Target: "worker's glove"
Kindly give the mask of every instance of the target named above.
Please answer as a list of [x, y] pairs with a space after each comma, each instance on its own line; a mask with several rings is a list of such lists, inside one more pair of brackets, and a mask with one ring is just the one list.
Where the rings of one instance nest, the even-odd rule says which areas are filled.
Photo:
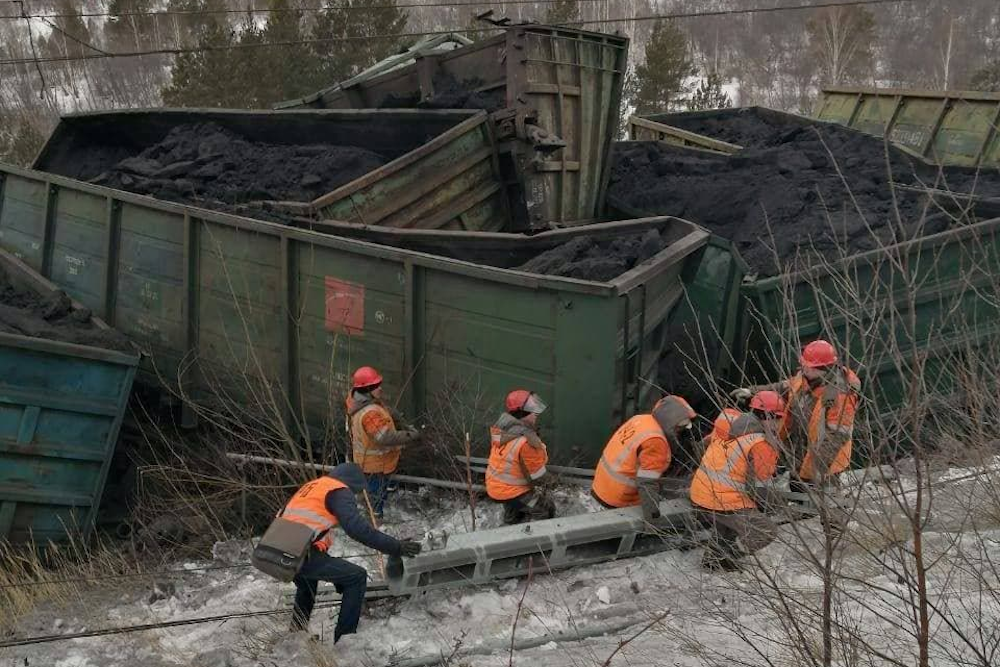
[[418, 555], [422, 549], [422, 543], [412, 540], [400, 540], [400, 555], [404, 557], [413, 557]]
[[411, 442], [419, 442], [422, 438], [422, 432], [414, 427], [410, 427], [405, 430]]
[[660, 500], [659, 485], [658, 480], [645, 480], [638, 482], [637, 487], [644, 520], [649, 521], [655, 520], [660, 518], [659, 502]]
[[732, 399], [736, 401], [746, 401], [750, 399], [753, 395], [752, 389], [744, 387], [740, 387], [733, 390], [729, 394]]

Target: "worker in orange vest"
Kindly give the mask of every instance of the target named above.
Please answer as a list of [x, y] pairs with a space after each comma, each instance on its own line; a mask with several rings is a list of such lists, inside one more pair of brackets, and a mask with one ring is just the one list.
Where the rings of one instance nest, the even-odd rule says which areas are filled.
[[382, 400], [382, 376], [375, 368], [364, 366], [354, 372], [352, 380], [352, 390], [346, 401], [346, 408], [349, 419], [353, 461], [361, 467], [367, 479], [367, 493], [376, 519], [381, 523], [391, 475], [397, 471], [402, 447], [420, 441], [420, 432], [413, 428], [397, 429], [397, 419], [390, 409]]
[[770, 543], [776, 537], [776, 526], [760, 509], [776, 502], [765, 484], [775, 476], [779, 452], [777, 435], [785, 408], [784, 400], [775, 391], [760, 391], [750, 399], [750, 414], [742, 414], [729, 424], [728, 433], [714, 432], [692, 481], [689, 494], [692, 504], [699, 509], [698, 519], [712, 531], [712, 536], [703, 558], [703, 565], [711, 569], [738, 570], [738, 558], [755, 552]]
[[490, 429], [491, 443], [489, 462], [486, 473], [486, 488], [488, 497], [504, 505], [503, 522], [508, 525], [533, 520], [552, 518], [555, 514], [554, 504], [542, 484], [548, 459], [546, 447], [537, 432], [537, 418], [547, 407], [536, 394], [524, 389], [510, 391], [505, 400], [505, 410]]
[[373, 549], [392, 556], [413, 557], [421, 552], [421, 543], [409, 540], [398, 540], [373, 528], [359, 512], [354, 495], [365, 489], [365, 478], [360, 467], [354, 463], [345, 463], [331, 469], [327, 475], [306, 483], [293, 495], [279, 515], [282, 518], [314, 528], [316, 538], [313, 548], [293, 580], [296, 587], [291, 626], [292, 631], [307, 630], [320, 580], [334, 584], [341, 597], [341, 604], [334, 635], [335, 643], [342, 635], [356, 633], [367, 585], [367, 573], [365, 569], [344, 559], [329, 556], [327, 552], [333, 543], [334, 531], [338, 526], [351, 538]]
[[770, 385], [738, 389], [733, 392], [734, 397], [746, 397], [753, 391], [769, 389], [783, 394], [787, 406], [779, 435], [795, 457], [798, 478], [805, 483], [822, 484], [835, 481], [835, 476], [850, 465], [854, 422], [862, 384], [854, 372], [840, 364], [836, 351], [830, 343], [824, 340], [816, 340], [805, 346], [801, 355], [799, 372], [789, 379]]
[[642, 505], [646, 518], [657, 518], [659, 514], [659, 479], [671, 464], [671, 446], [677, 446], [682, 433], [690, 432], [696, 414], [687, 401], [678, 396], [668, 395], [657, 403], [651, 414], [639, 414], [629, 419], [617, 429], [608, 442], [596, 467], [591, 491], [593, 496], [605, 507], [614, 508]]

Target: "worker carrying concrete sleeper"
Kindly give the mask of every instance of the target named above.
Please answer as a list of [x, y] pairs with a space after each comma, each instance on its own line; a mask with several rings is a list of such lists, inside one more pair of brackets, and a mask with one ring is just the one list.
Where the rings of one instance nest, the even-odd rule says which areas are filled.
[[698, 511], [696, 518], [712, 531], [712, 537], [704, 553], [702, 565], [710, 569], [734, 570], [739, 568], [738, 560], [768, 545], [776, 536], [776, 526], [760, 509], [780, 507], [779, 497], [767, 483], [775, 477], [780, 447], [777, 436], [785, 406], [781, 396], [773, 391], [760, 391], [750, 399], [750, 413], [741, 415], [729, 422], [732, 413], [725, 415], [728, 428], [715, 429], [690, 486], [689, 498]]
[[375, 368], [364, 366], [354, 372], [352, 380], [352, 390], [346, 400], [353, 459], [361, 468], [367, 479], [367, 493], [376, 520], [382, 522], [390, 480], [398, 468], [402, 447], [419, 442], [421, 435], [415, 428], [399, 429], [399, 419], [382, 400], [382, 376]]
[[546, 447], [538, 433], [537, 420], [547, 407], [538, 395], [523, 388], [509, 392], [505, 400], [505, 410], [490, 429], [490, 454], [486, 475], [486, 490], [490, 498], [503, 504], [503, 523], [509, 525], [534, 520], [552, 518], [555, 514], [554, 504], [545, 487], [548, 457]]
[[796, 482], [819, 485], [836, 483], [836, 475], [849, 467], [851, 457], [854, 421], [861, 388], [861, 381], [854, 372], [840, 364], [835, 348], [827, 340], [816, 340], [805, 346], [801, 354], [799, 372], [789, 379], [770, 385], [736, 389], [733, 393], [734, 398], [744, 399], [761, 390], [773, 390], [783, 395], [787, 407], [781, 425], [779, 436], [791, 452], [797, 472], [798, 480], [793, 478], [793, 488], [799, 486]]
[[659, 480], [671, 463], [671, 447], [679, 448], [681, 433], [690, 433], [696, 414], [686, 400], [678, 396], [668, 395], [657, 403], [650, 414], [640, 414], [632, 417], [619, 427], [609, 440], [596, 467], [591, 493], [604, 507], [613, 508], [642, 505], [647, 518], [659, 517]]
[[335, 643], [344, 635], [356, 632], [367, 587], [367, 573], [364, 568], [341, 558], [331, 557], [327, 553], [333, 542], [333, 531], [339, 526], [350, 538], [387, 555], [413, 557], [421, 552], [421, 543], [414, 541], [396, 539], [373, 528], [359, 511], [355, 495], [365, 490], [365, 478], [360, 467], [355, 463], [344, 463], [333, 468], [327, 475], [306, 483], [289, 500], [278, 517], [312, 528], [317, 536], [312, 548], [293, 580], [296, 587], [291, 626], [292, 631], [307, 630], [316, 597], [319, 581], [331, 582], [341, 596], [341, 604], [334, 635]]

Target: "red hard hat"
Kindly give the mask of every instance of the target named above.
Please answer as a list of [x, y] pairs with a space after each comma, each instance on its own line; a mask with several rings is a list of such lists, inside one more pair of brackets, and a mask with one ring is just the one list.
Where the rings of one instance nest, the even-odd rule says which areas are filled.
[[778, 416], [783, 416], [785, 408], [785, 403], [781, 396], [776, 392], [768, 390], [764, 390], [756, 393], [751, 399], [748, 406], [753, 410], [757, 410], [774, 414]]
[[817, 340], [810, 343], [804, 347], [801, 357], [800, 362], [803, 367], [814, 368], [821, 368], [837, 364], [838, 360], [836, 351], [830, 343], [824, 340]]
[[357, 369], [353, 375], [353, 388], [358, 389], [378, 385], [382, 383], [383, 379], [377, 370], [369, 366], [364, 366]]
[[546, 406], [536, 394], [524, 389], [518, 389], [509, 392], [505, 400], [505, 407], [508, 412], [522, 411], [537, 414], [539, 414], [545, 410]]

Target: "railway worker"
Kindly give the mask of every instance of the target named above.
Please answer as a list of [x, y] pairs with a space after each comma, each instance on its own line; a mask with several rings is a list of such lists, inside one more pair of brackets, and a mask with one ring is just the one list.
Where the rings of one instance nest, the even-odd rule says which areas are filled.
[[800, 358], [800, 371], [790, 378], [772, 385], [738, 389], [733, 392], [734, 397], [744, 399], [756, 390], [768, 389], [782, 393], [787, 407], [778, 435], [794, 455], [798, 479], [807, 484], [821, 485], [835, 482], [837, 475], [850, 465], [854, 421], [861, 388], [860, 378], [852, 371], [839, 363], [838, 356], [833, 346], [825, 340], [816, 340], [805, 346]]
[[596, 469], [591, 491], [593, 496], [605, 507], [613, 508], [642, 505], [646, 518], [657, 518], [659, 514], [659, 479], [671, 464], [672, 450], [681, 448], [681, 438], [691, 432], [693, 420], [697, 415], [684, 398], [669, 394], [658, 402], [650, 414], [638, 414], [620, 426], [607, 443]]
[[327, 553], [334, 539], [333, 531], [339, 526], [347, 536], [366, 546], [388, 555], [412, 557], [420, 553], [421, 543], [409, 540], [398, 540], [372, 527], [359, 511], [355, 495], [365, 489], [366, 480], [360, 466], [355, 463], [345, 463], [335, 467], [325, 476], [306, 483], [291, 498], [279, 516], [315, 529], [318, 536], [308, 556], [293, 580], [296, 587], [291, 625], [291, 631], [307, 631], [316, 596], [319, 581], [331, 582], [342, 597], [334, 637], [336, 643], [343, 635], [356, 633], [367, 586], [367, 573], [364, 568], [341, 558], [331, 557]]
[[545, 487], [544, 481], [548, 457], [545, 444], [538, 435], [537, 419], [547, 407], [537, 394], [524, 389], [510, 391], [505, 400], [505, 410], [490, 429], [491, 445], [486, 477], [486, 490], [490, 498], [503, 504], [503, 522], [506, 526], [533, 520], [552, 518], [555, 514], [554, 504]]
[[698, 510], [697, 519], [712, 531], [712, 538], [704, 554], [702, 564], [709, 569], [738, 570], [738, 559], [755, 552], [770, 543], [776, 536], [776, 525], [760, 510], [775, 502], [766, 483], [775, 477], [778, 458], [777, 435], [785, 408], [784, 399], [775, 391], [760, 391], [750, 399], [750, 413], [740, 415], [728, 425], [728, 432], [713, 431], [707, 449], [693, 478], [689, 493], [690, 500]]
[[353, 461], [360, 466], [367, 479], [367, 496], [376, 520], [382, 522], [389, 483], [398, 466], [402, 447], [420, 441], [420, 432], [413, 428], [400, 429], [397, 418], [382, 400], [382, 377], [376, 369], [365, 365], [354, 372], [352, 380], [352, 390], [345, 403], [349, 419]]

